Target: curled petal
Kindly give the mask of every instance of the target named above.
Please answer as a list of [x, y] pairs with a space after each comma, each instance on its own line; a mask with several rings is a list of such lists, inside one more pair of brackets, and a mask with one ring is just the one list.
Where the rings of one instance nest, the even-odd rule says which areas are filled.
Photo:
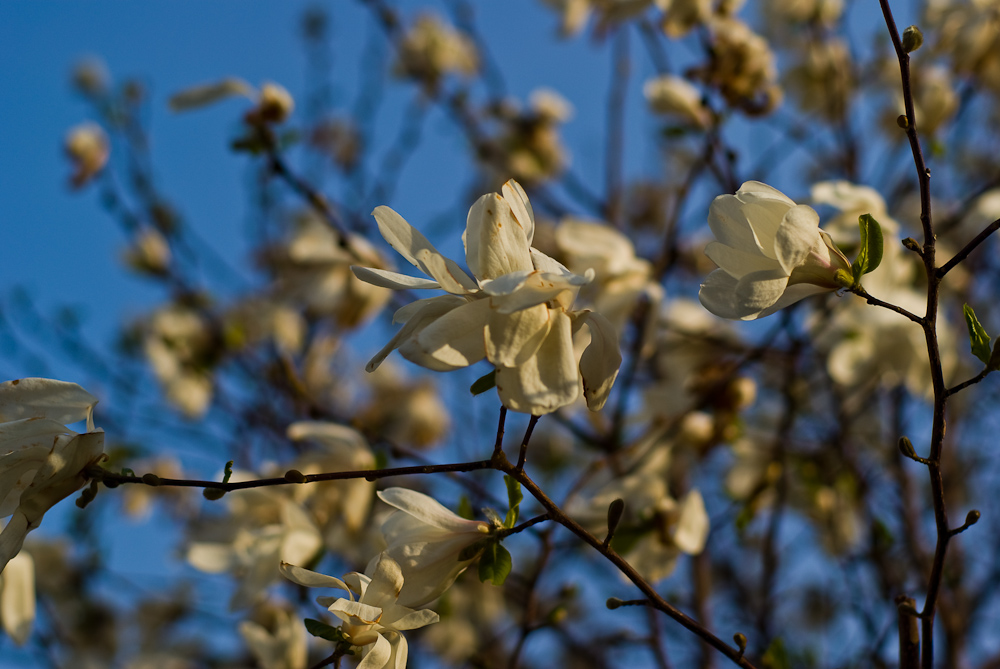
[[282, 561], [279, 567], [280, 573], [288, 580], [305, 587], [320, 588], [335, 588], [343, 590], [350, 591], [350, 589], [345, 582], [339, 579], [293, 565]]
[[532, 245], [535, 225], [533, 210], [527, 195], [524, 190], [517, 181], [511, 179], [504, 184], [502, 188], [502, 193], [505, 200], [509, 205], [514, 215], [521, 225], [525, 232], [527, 241], [529, 246]]
[[790, 275], [794, 269], [803, 263], [816, 244], [818, 237], [819, 216], [812, 208], [805, 205], [796, 205], [787, 211], [784, 216], [775, 236], [775, 254], [783, 270]]
[[573, 349], [571, 330], [572, 325], [570, 317], [560, 310], [553, 310], [552, 315], [552, 326], [536, 355], [518, 367], [497, 367], [496, 384], [501, 401], [510, 409], [535, 415], [542, 415], [572, 403], [580, 394], [579, 372]]
[[482, 280], [494, 279], [515, 272], [533, 270], [526, 232], [512, 211], [509, 203], [495, 193], [481, 196], [469, 211], [466, 230], [463, 236], [466, 244], [467, 263], [474, 274]]
[[405, 275], [390, 271], [359, 266], [351, 266], [351, 270], [358, 279], [370, 284], [381, 287], [400, 290], [405, 289], [440, 289], [441, 285], [435, 281]]
[[379, 498], [384, 502], [428, 524], [441, 529], [454, 532], [460, 532], [477, 531], [482, 522], [465, 519], [454, 513], [429, 496], [420, 493], [406, 488], [392, 487], [377, 493]]
[[400, 353], [410, 361], [436, 371], [448, 371], [473, 364], [486, 357], [485, 335], [486, 323], [489, 316], [490, 306], [488, 300], [475, 300], [450, 311], [427, 325], [415, 336], [407, 340], [400, 348]]
[[457, 264], [441, 255], [433, 245], [417, 230], [391, 208], [379, 205], [373, 212], [381, 234], [389, 244], [409, 262], [436, 280], [446, 290], [455, 294], [462, 294], [478, 290], [478, 285]]
[[378, 634], [373, 646], [366, 646], [370, 648], [361, 663], [358, 664], [357, 669], [383, 669], [391, 659], [392, 653], [392, 647], [389, 641], [383, 635]]
[[45, 378], [25, 378], [0, 383], [0, 422], [12, 421], [25, 418], [43, 418], [65, 424], [87, 419], [98, 399], [77, 384]]
[[548, 332], [550, 325], [550, 309], [544, 304], [537, 305], [509, 314], [504, 314], [492, 309], [487, 323], [486, 342], [487, 357], [493, 364], [511, 367], [522, 364], [536, 353]]
[[[422, 301], [416, 312], [406, 314], [407, 318], [405, 324], [396, 334], [366, 365], [366, 371], [371, 372], [377, 369], [390, 352], [401, 346], [433, 322], [449, 312], [467, 303], [460, 297], [448, 295]], [[415, 306], [408, 305], [396, 312], [397, 319], [403, 310]]]
[[614, 327], [601, 313], [589, 312], [585, 316], [591, 335], [590, 345], [584, 350], [580, 362], [580, 370], [583, 381], [584, 394], [588, 407], [592, 411], [599, 411], [605, 404], [618, 373], [622, 359]]

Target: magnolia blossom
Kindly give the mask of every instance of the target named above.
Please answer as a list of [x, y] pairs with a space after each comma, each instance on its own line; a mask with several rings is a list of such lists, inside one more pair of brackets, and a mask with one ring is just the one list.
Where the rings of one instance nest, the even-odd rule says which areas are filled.
[[[583, 392], [590, 410], [600, 410], [608, 397], [621, 361], [616, 334], [607, 319], [594, 312], [570, 310], [579, 288], [593, 279], [593, 271], [583, 276], [575, 275], [553, 259], [530, 246], [534, 233], [534, 218], [528, 198], [518, 183], [512, 180], [503, 185], [503, 195], [485, 194], [471, 207], [463, 240], [472, 278], [453, 261], [443, 257], [424, 236], [390, 208], [381, 205], [373, 212], [383, 237], [407, 260], [431, 277], [430, 281], [380, 269], [352, 267], [357, 277], [372, 284], [397, 289], [444, 289], [448, 295], [421, 300], [397, 310], [393, 320], [405, 325], [366, 366], [372, 372], [394, 348], [412, 362], [439, 372], [463, 368], [485, 358], [496, 367], [496, 386], [503, 405], [514, 410], [541, 416], [574, 402]], [[579, 358], [574, 351], [573, 334], [586, 324], [592, 340]]]
[[74, 127], [67, 134], [64, 145], [65, 151], [73, 164], [74, 171], [70, 179], [72, 186], [78, 188], [83, 186], [97, 175], [104, 167], [109, 159], [110, 151], [110, 145], [107, 135], [100, 126], [92, 122], [87, 122]]
[[347, 591], [349, 598], [320, 597], [316, 599], [342, 621], [341, 630], [346, 640], [361, 649], [364, 657], [357, 669], [405, 668], [409, 648], [402, 631], [420, 628], [439, 621], [438, 613], [427, 610], [414, 610], [398, 604], [397, 599], [404, 586], [404, 579], [399, 565], [384, 552], [370, 566], [371, 576], [355, 572], [345, 575], [344, 581], [283, 562], [280, 568], [282, 573], [288, 580], [306, 587], [336, 588]]
[[840, 269], [850, 274], [851, 264], [825, 231], [819, 230], [819, 215], [809, 206], [796, 204], [778, 190], [759, 182], [751, 181], [743, 184], [736, 194], [717, 196], [710, 207], [708, 223], [717, 240], [708, 244], [704, 252], [720, 267], [708, 276], [699, 293], [702, 304], [712, 313], [723, 318], [751, 320], [767, 316], [808, 296], [840, 288], [836, 275]]
[[[233, 573], [238, 583], [230, 601], [230, 608], [234, 610], [246, 607], [264, 595], [266, 589], [277, 577], [276, 567], [280, 561], [309, 562], [322, 547], [322, 537], [312, 518], [301, 506], [281, 492], [268, 488], [235, 491], [225, 497], [232, 514], [223, 522], [216, 517], [194, 527], [194, 537], [187, 549], [187, 560], [196, 569], [209, 573]], [[232, 481], [254, 478], [249, 472], [234, 472]]]
[[21, 552], [9, 561], [0, 577], [0, 622], [5, 633], [18, 645], [23, 645], [28, 639], [34, 622], [36, 605], [35, 588], [35, 565], [31, 556], [26, 552]]
[[[0, 574], [21, 548], [27, 532], [39, 526], [46, 511], [84, 485], [88, 479], [85, 470], [103, 456], [104, 432], [93, 425], [93, 408], [99, 400], [76, 384], [41, 378], [26, 378], [0, 383], [0, 518], [12, 516], [0, 534]], [[79, 435], [63, 424], [86, 420], [87, 432]]]
[[679, 502], [670, 495], [668, 481], [671, 446], [654, 438], [636, 446], [637, 453], [625, 475], [614, 477], [608, 472], [602, 472], [603, 485], [586, 497], [575, 497], [567, 507], [568, 513], [596, 532], [607, 527], [607, 508], [616, 499], [625, 500], [625, 509], [616, 534], [619, 549], [634, 567], [648, 579], [655, 582], [667, 576], [672, 572], [681, 553], [695, 555], [703, 551], [709, 532], [709, 520], [701, 494], [696, 490], [690, 490]]
[[683, 78], [671, 75], [662, 75], [647, 81], [643, 87], [643, 93], [650, 108], [654, 113], [673, 116], [683, 122], [702, 129], [708, 128], [712, 123], [712, 116], [710, 111], [702, 102], [702, 93], [692, 84]]
[[[379, 499], [399, 510], [390, 515], [382, 525], [381, 529], [388, 546], [384, 553], [397, 561], [404, 578], [404, 585], [398, 596], [399, 604], [410, 607], [421, 607], [440, 596], [471, 563], [474, 558], [462, 560], [458, 557], [464, 550], [489, 535], [491, 526], [486, 522], [465, 519], [455, 514], [430, 497], [409, 489], [394, 487], [378, 493]], [[368, 571], [374, 568], [378, 558], [368, 565]]]
[[303, 669], [307, 666], [308, 654], [306, 631], [293, 611], [268, 604], [265, 604], [255, 609], [253, 619], [242, 621], [239, 625], [239, 631], [261, 669]]
[[285, 88], [278, 84], [270, 82], [263, 83], [259, 91], [246, 82], [238, 78], [227, 78], [222, 81], [194, 86], [173, 95], [168, 102], [172, 111], [179, 112], [204, 107], [234, 96], [244, 96], [256, 102], [256, 107], [247, 114], [246, 119], [251, 122], [280, 123], [286, 120], [291, 114], [294, 108], [294, 100]]

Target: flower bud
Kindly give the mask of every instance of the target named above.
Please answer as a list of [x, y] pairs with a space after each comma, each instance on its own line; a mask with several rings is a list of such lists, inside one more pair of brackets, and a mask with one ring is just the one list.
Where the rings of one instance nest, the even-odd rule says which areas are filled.
[[618, 609], [624, 604], [623, 600], [615, 597], [611, 597], [606, 600], [606, 607], [610, 610]]
[[151, 486], [157, 486], [161, 485], [161, 481], [160, 477], [155, 474], [151, 473], [147, 473], [142, 476], [142, 480], [144, 484]]
[[265, 122], [282, 123], [289, 117], [294, 109], [294, 100], [285, 88], [277, 84], [271, 83], [264, 83], [261, 88], [257, 112], [260, 119]]
[[224, 489], [216, 488], [205, 488], [203, 491], [203, 495], [205, 499], [212, 501], [216, 501], [220, 499], [224, 496], [226, 492]]
[[923, 35], [921, 30], [916, 25], [912, 25], [904, 29], [902, 36], [902, 45], [905, 52], [910, 53], [919, 49], [923, 43]]
[[970, 527], [978, 522], [981, 516], [980, 510], [973, 509], [968, 512], [965, 523], [966, 527]]

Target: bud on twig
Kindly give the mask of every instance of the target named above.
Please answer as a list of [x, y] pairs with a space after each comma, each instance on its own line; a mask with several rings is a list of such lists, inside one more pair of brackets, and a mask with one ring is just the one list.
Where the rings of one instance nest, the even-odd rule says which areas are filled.
[[898, 445], [899, 449], [902, 455], [911, 459], [916, 459], [917, 457], [916, 453], [911, 441], [906, 437], [904, 436], [899, 438]]
[[745, 635], [741, 633], [737, 633], [733, 635], [733, 639], [739, 650], [739, 654], [738, 659], [742, 658], [747, 646], [747, 639]]
[[151, 473], [147, 473], [142, 476], [142, 480], [144, 484], [155, 487], [161, 485], [161, 481], [159, 477], [155, 474]]
[[968, 512], [965, 523], [966, 527], [972, 526], [978, 522], [981, 516], [980, 510], [973, 509]]
[[906, 115], [899, 115], [896, 120], [897, 125], [902, 129], [906, 130], [909, 126], [909, 121]]
[[921, 253], [921, 247], [919, 243], [914, 239], [909, 236], [901, 241], [903, 246], [909, 250], [917, 253]]
[[284, 475], [285, 480], [291, 483], [306, 483], [306, 477], [303, 473], [298, 470], [294, 469], [289, 469]]
[[224, 489], [216, 488], [205, 488], [203, 491], [203, 495], [205, 499], [212, 501], [216, 501], [220, 499], [224, 496], [226, 492]]
[[921, 30], [916, 25], [912, 25], [903, 30], [902, 36], [902, 45], [905, 52], [910, 53], [919, 49], [923, 43], [923, 35]]
[[625, 504], [624, 499], [617, 498], [609, 505], [608, 510], [607, 522], [608, 526], [608, 533], [603, 545], [607, 547], [611, 541], [624, 512]]
[[615, 597], [611, 597], [606, 600], [606, 605], [607, 609], [612, 610], [619, 608], [624, 604], [623, 600]]

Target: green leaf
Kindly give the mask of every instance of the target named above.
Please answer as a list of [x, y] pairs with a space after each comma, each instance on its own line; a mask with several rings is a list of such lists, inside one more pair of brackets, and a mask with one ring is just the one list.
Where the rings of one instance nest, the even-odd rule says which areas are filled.
[[462, 495], [460, 499], [457, 511], [457, 515], [467, 520], [474, 520], [474, 511], [471, 503], [469, 499], [466, 495]]
[[233, 472], [232, 469], [234, 463], [235, 462], [231, 460], [227, 462], [224, 470], [224, 474], [223, 483], [227, 483], [229, 482]]
[[495, 387], [496, 383], [496, 369], [493, 370], [476, 380], [470, 387], [470, 391], [473, 396], [479, 395]]
[[768, 669], [791, 669], [790, 660], [783, 641], [780, 637], [776, 637], [766, 650], [761, 662], [762, 666]]
[[120, 472], [122, 476], [130, 476], [134, 477], [135, 475], [134, 471], [130, 468], [123, 467]]
[[333, 627], [316, 619], [304, 618], [305, 628], [312, 636], [322, 638], [335, 643], [339, 643], [345, 640], [342, 630], [338, 627]]
[[504, 479], [507, 489], [509, 508], [503, 524], [504, 528], [512, 528], [516, 523], [519, 516], [519, 505], [523, 498], [520, 483], [508, 475], [504, 475]]
[[990, 337], [978, 320], [973, 309], [968, 304], [964, 304], [963, 310], [968, 328], [971, 348], [972, 353], [985, 365], [989, 365], [991, 361], [990, 341]]
[[478, 569], [480, 581], [484, 583], [488, 581], [497, 586], [503, 585], [512, 568], [512, 562], [510, 554], [499, 542], [492, 542], [484, 551], [480, 559]]
[[860, 245], [857, 260], [853, 263], [851, 269], [855, 284], [859, 284], [862, 276], [877, 269], [881, 262], [883, 254], [883, 237], [879, 223], [869, 214], [859, 215]]

